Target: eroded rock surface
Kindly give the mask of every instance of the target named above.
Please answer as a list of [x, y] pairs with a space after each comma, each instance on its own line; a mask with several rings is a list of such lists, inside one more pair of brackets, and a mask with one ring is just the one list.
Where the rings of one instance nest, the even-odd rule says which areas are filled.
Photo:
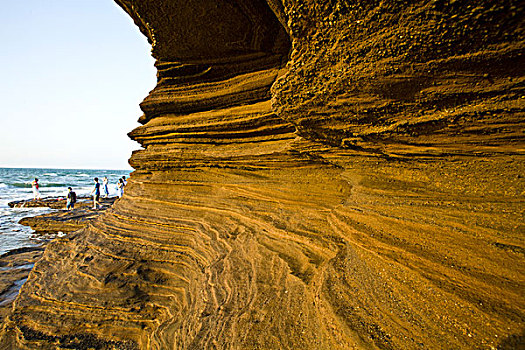
[[144, 146], [129, 159], [134, 169], [123, 199], [87, 227], [50, 245], [28, 280], [3, 328], [1, 345], [28, 348], [74, 347], [78, 348], [197, 349], [431, 349], [512, 348], [522, 345], [525, 311], [523, 217], [524, 198], [523, 127], [525, 93], [523, 83], [524, 9], [521, 1], [418, 1], [409, 3], [393, 1], [201, 1], [117, 0], [152, 43], [158, 70], [158, 85], [142, 103], [142, 125], [129, 134]]
[[16, 249], [0, 255], [0, 322], [2, 322], [4, 318], [10, 311], [12, 304], [18, 293], [21, 286], [26, 281], [31, 270], [35, 263], [41, 256], [44, 250], [44, 247], [26, 247], [22, 248]]
[[[117, 197], [104, 198], [100, 198], [99, 202], [101, 206], [97, 210], [92, 209], [93, 203], [90, 197], [81, 198], [76, 201], [74, 210], [64, 210], [65, 201], [61, 201], [60, 211], [55, 211], [51, 213], [30, 217], [23, 218], [18, 222], [22, 225], [29, 226], [35, 231], [35, 234], [56, 234], [60, 232], [66, 234], [81, 229], [89, 223], [93, 221], [105, 211], [110, 208], [117, 199]], [[45, 202], [39, 206], [49, 206]], [[49, 203], [55, 203], [51, 199]]]
[[[38, 238], [39, 245], [24, 247], [8, 251], [0, 256], [0, 323], [8, 313], [14, 300], [18, 294], [21, 287], [27, 279], [34, 265], [41, 257], [48, 242], [58, 237], [62, 237], [66, 234], [82, 228], [93, 221], [112, 205], [116, 201], [117, 197], [101, 198], [102, 207], [97, 210], [91, 210], [92, 202], [90, 197], [78, 197], [74, 210], [61, 210], [46, 214], [21, 219], [18, 223], [31, 227]], [[21, 200], [8, 203], [10, 207], [47, 207], [55, 209], [64, 209], [65, 199], [54, 197], [48, 197], [40, 200]]]

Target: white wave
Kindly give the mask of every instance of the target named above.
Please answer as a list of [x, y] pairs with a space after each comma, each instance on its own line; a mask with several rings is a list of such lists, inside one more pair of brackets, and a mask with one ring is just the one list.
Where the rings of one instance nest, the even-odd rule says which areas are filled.
[[45, 173], [41, 176], [56, 176], [59, 174], [53, 173]]

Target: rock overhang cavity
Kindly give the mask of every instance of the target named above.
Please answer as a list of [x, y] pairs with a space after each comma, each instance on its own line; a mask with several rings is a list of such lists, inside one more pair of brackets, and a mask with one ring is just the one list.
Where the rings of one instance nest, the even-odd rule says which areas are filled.
[[153, 44], [152, 54], [157, 59], [163, 61], [189, 63], [218, 63], [230, 60], [235, 57], [262, 52], [287, 56], [290, 48], [289, 36], [266, 1], [262, 0], [251, 0], [225, 1], [227, 0], [207, 1], [192, 0], [186, 1], [148, 1], [116, 0], [132, 17]]

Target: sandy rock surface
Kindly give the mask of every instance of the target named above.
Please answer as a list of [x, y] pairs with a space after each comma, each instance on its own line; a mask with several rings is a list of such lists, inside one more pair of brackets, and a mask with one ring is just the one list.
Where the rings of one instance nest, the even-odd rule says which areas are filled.
[[[62, 210], [51, 213], [21, 219], [19, 224], [29, 226], [41, 237], [39, 246], [21, 248], [12, 250], [0, 256], [0, 313], [1, 321], [7, 315], [21, 287], [27, 279], [31, 270], [42, 255], [48, 242], [57, 237], [62, 237], [66, 234], [84, 227], [112, 205], [117, 198], [104, 198], [100, 200], [103, 206], [100, 210], [91, 210], [92, 203], [88, 197], [80, 197], [75, 209], [70, 211]], [[55, 197], [48, 197], [37, 201], [29, 200], [22, 200], [9, 203], [10, 207], [47, 207], [55, 209], [63, 209], [65, 201]]]

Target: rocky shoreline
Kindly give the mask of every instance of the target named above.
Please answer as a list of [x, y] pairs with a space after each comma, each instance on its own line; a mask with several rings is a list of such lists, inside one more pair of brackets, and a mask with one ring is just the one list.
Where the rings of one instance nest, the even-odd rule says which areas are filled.
[[0, 255], [0, 322], [2, 322], [9, 311], [21, 287], [27, 279], [36, 261], [40, 259], [48, 243], [52, 240], [82, 228], [105, 212], [119, 197], [101, 198], [102, 208], [93, 211], [90, 197], [79, 197], [74, 210], [69, 211], [64, 209], [66, 201], [61, 197], [47, 197], [40, 200], [21, 200], [8, 203], [10, 208], [33, 207], [46, 207], [58, 210], [51, 213], [21, 219], [19, 223], [32, 228], [38, 236], [43, 237], [41, 245], [37, 246], [17, 248]]

